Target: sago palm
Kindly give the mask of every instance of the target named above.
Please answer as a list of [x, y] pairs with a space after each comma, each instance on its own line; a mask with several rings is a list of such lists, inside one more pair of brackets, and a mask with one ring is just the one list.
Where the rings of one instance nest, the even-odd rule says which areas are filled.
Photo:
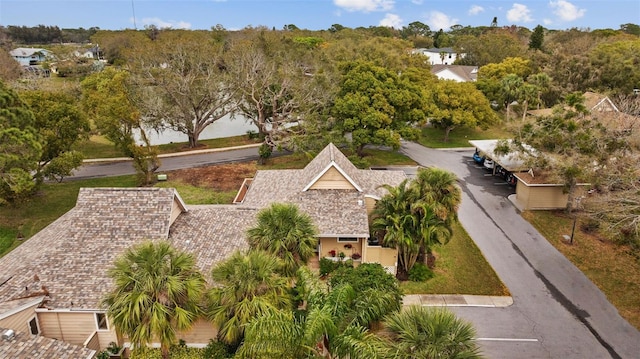
[[296, 205], [287, 203], [276, 203], [258, 212], [256, 225], [247, 231], [247, 238], [251, 248], [263, 250], [273, 254], [283, 260], [285, 274], [292, 276], [301, 265], [306, 263], [314, 254], [318, 243], [317, 230], [311, 218], [306, 214], [301, 212]]
[[403, 359], [468, 359], [481, 358], [480, 351], [474, 338], [476, 334], [472, 325], [458, 318], [451, 312], [445, 308], [439, 308], [416, 306], [408, 306], [403, 310], [387, 317], [384, 322], [388, 348], [393, 353], [392, 358]]
[[216, 266], [212, 271], [212, 279], [215, 285], [208, 293], [209, 305], [209, 318], [219, 327], [218, 339], [230, 345], [238, 345], [244, 337], [244, 328], [250, 321], [275, 309], [289, 308], [292, 304], [289, 292], [291, 285], [289, 279], [280, 275], [282, 264], [281, 260], [266, 252], [253, 250], [246, 253], [236, 252], [230, 258]]
[[144, 346], [156, 340], [160, 341], [162, 357], [168, 359], [170, 345], [176, 341], [176, 331], [188, 330], [201, 313], [200, 305], [202, 301], [206, 283], [204, 277], [198, 270], [192, 255], [177, 251], [166, 241], [156, 243], [147, 242], [128, 250], [114, 261], [114, 265], [108, 272], [115, 285], [103, 300], [103, 304], [107, 306], [107, 313], [117, 331], [127, 336], [135, 346]]

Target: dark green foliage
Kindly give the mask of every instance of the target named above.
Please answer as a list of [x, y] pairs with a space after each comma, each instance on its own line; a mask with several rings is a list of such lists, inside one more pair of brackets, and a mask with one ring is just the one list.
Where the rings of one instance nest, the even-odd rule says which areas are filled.
[[334, 288], [344, 284], [348, 284], [353, 288], [356, 293], [361, 293], [368, 289], [377, 289], [385, 292], [392, 293], [400, 301], [402, 294], [395, 277], [387, 272], [379, 263], [363, 263], [356, 267], [345, 265], [340, 266], [330, 275], [330, 285]]
[[436, 275], [423, 263], [416, 263], [409, 272], [408, 277], [410, 281], [417, 282], [423, 282], [428, 280], [434, 277]]
[[534, 29], [533, 33], [531, 34], [529, 44], [529, 48], [532, 49], [542, 50], [542, 48], [544, 40], [544, 29], [541, 25], [537, 25]]
[[319, 262], [319, 272], [321, 276], [324, 276], [330, 274], [340, 267], [353, 267], [352, 261], [334, 261], [327, 258], [321, 258]]
[[224, 343], [211, 339], [208, 345], [203, 349], [202, 354], [202, 359], [221, 359], [230, 358], [231, 354], [228, 347]]

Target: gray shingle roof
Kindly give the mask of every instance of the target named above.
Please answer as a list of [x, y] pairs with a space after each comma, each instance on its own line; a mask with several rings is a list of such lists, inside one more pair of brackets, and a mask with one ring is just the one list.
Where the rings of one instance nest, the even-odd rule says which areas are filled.
[[128, 248], [146, 239], [155, 240], [167, 239], [169, 231], [171, 210], [176, 193], [174, 189], [156, 188], [82, 188], [79, 194], [76, 206], [30, 239], [0, 259], [0, 267], [8, 280], [0, 288], [0, 302], [41, 294], [49, 294], [48, 306], [58, 308], [97, 309], [101, 297], [112, 284], [106, 273], [114, 258]]
[[[28, 333], [20, 332], [16, 332], [14, 337], [10, 340], [0, 339], [0, 358], [23, 359], [45, 358], [66, 359], [73, 359], [94, 358], [96, 352], [90, 349], [75, 345], [59, 340], [52, 339], [41, 336], [35, 336]], [[0, 328], [0, 333], [4, 333], [7, 328]]]

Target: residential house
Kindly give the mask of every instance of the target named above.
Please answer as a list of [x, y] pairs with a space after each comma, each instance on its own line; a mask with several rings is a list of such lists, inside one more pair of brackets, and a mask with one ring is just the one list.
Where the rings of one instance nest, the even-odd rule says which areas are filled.
[[[259, 170], [251, 181], [245, 181], [236, 199], [236, 204], [187, 206], [175, 190], [168, 188], [81, 188], [75, 207], [21, 245], [0, 259], [0, 327], [62, 341], [96, 351], [106, 348], [112, 342], [125, 346], [128, 340], [115, 332], [100, 302], [112, 286], [107, 271], [114, 259], [128, 248], [145, 240], [169, 240], [177, 249], [195, 254], [199, 269], [208, 276], [212, 267], [235, 251], [247, 249], [246, 230], [254, 225], [257, 212], [275, 202], [291, 202], [313, 218], [319, 231], [318, 257], [330, 257], [330, 250], [343, 251], [348, 258], [358, 252], [361, 262], [378, 262], [394, 273], [397, 260], [396, 248], [386, 248], [369, 237], [369, 216], [377, 199], [385, 194], [382, 184], [396, 185], [406, 178], [403, 171], [375, 170], [359, 170], [331, 143], [302, 170]], [[177, 336], [190, 345], [204, 347], [217, 333], [216, 327], [204, 320], [199, 320], [193, 329]]]
[[0, 333], [2, 333], [0, 340], [0, 358], [22, 359], [45, 358], [57, 358], [90, 359], [95, 358], [96, 351], [84, 347], [71, 344], [64, 341], [44, 337], [44, 336], [31, 335], [25, 332], [17, 332], [13, 330], [4, 328], [0, 325]]
[[89, 48], [78, 48], [80, 49], [74, 51], [74, 55], [77, 57], [82, 57], [96, 60], [100, 60], [102, 57], [102, 53], [98, 45], [96, 45]]
[[415, 54], [421, 54], [427, 57], [428, 63], [432, 65], [450, 65], [454, 64], [456, 60], [464, 58], [466, 54], [464, 53], [459, 53], [452, 48], [432, 48], [428, 49], [421, 48], [411, 51]]
[[32, 66], [37, 65], [49, 58], [53, 54], [48, 50], [40, 48], [17, 48], [10, 51], [10, 55], [23, 66]]
[[431, 73], [435, 75], [440, 79], [445, 80], [452, 80], [458, 82], [474, 82], [477, 80], [478, 66], [451, 65], [431, 65]]
[[[616, 105], [610, 100], [610, 98], [604, 95], [588, 91], [583, 94], [584, 98], [584, 105], [586, 109], [589, 113], [618, 113], [620, 112]], [[542, 109], [534, 109], [527, 111], [528, 114], [536, 117], [549, 116], [553, 114], [553, 108], [546, 108]]]

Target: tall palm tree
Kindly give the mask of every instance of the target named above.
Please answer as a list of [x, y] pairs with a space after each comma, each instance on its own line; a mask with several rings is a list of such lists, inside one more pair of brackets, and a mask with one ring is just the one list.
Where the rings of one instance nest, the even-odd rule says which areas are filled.
[[253, 319], [266, 314], [273, 310], [278, 309], [290, 308], [292, 303], [289, 291], [291, 286], [289, 278], [280, 275], [283, 261], [264, 251], [252, 250], [246, 253], [236, 252], [230, 258], [216, 266], [212, 271], [212, 280], [217, 285], [208, 292], [209, 308], [209, 318], [219, 327], [218, 339], [230, 345], [235, 346], [239, 345], [244, 336], [245, 326]]
[[310, 257], [314, 255], [318, 243], [317, 230], [312, 220], [307, 214], [300, 212], [296, 205], [288, 203], [276, 203], [260, 211], [257, 216], [257, 224], [247, 231], [248, 242], [251, 248], [263, 250], [273, 254], [283, 260], [285, 274], [292, 276], [302, 264], [306, 264]]
[[423, 168], [418, 171], [415, 179], [411, 184], [417, 196], [413, 203], [414, 210], [419, 212], [421, 219], [421, 236], [423, 240], [420, 251], [421, 255], [426, 254], [425, 258], [428, 264], [433, 267], [435, 259], [432, 253], [432, 247], [437, 244], [446, 244], [452, 236], [452, 225], [457, 219], [457, 212], [463, 196], [454, 173], [445, 170], [434, 168]]
[[398, 258], [401, 269], [408, 273], [415, 263], [418, 256], [420, 247], [416, 240], [420, 225], [419, 219], [411, 210], [411, 205], [416, 198], [415, 193], [409, 185], [409, 180], [407, 179], [395, 187], [387, 185], [381, 186], [389, 192], [377, 202], [373, 212], [372, 229], [375, 235], [383, 234], [382, 244], [392, 247], [397, 247], [399, 254]]
[[206, 282], [203, 276], [198, 270], [192, 255], [175, 250], [169, 242], [146, 242], [130, 249], [115, 260], [114, 266], [107, 272], [116, 286], [104, 297], [103, 304], [107, 306], [107, 314], [119, 332], [126, 335], [137, 346], [145, 346], [153, 340], [160, 340], [162, 358], [168, 358], [170, 345], [176, 341], [176, 331], [188, 330], [202, 312], [200, 307], [205, 289]]
[[418, 306], [408, 306], [404, 310], [392, 314], [386, 318], [384, 322], [388, 345], [394, 359], [432, 359], [436, 358], [451, 359], [465, 358], [466, 359], [481, 358], [480, 350], [475, 341], [475, 329], [471, 324], [459, 319], [451, 312], [444, 308], [434, 308]]

